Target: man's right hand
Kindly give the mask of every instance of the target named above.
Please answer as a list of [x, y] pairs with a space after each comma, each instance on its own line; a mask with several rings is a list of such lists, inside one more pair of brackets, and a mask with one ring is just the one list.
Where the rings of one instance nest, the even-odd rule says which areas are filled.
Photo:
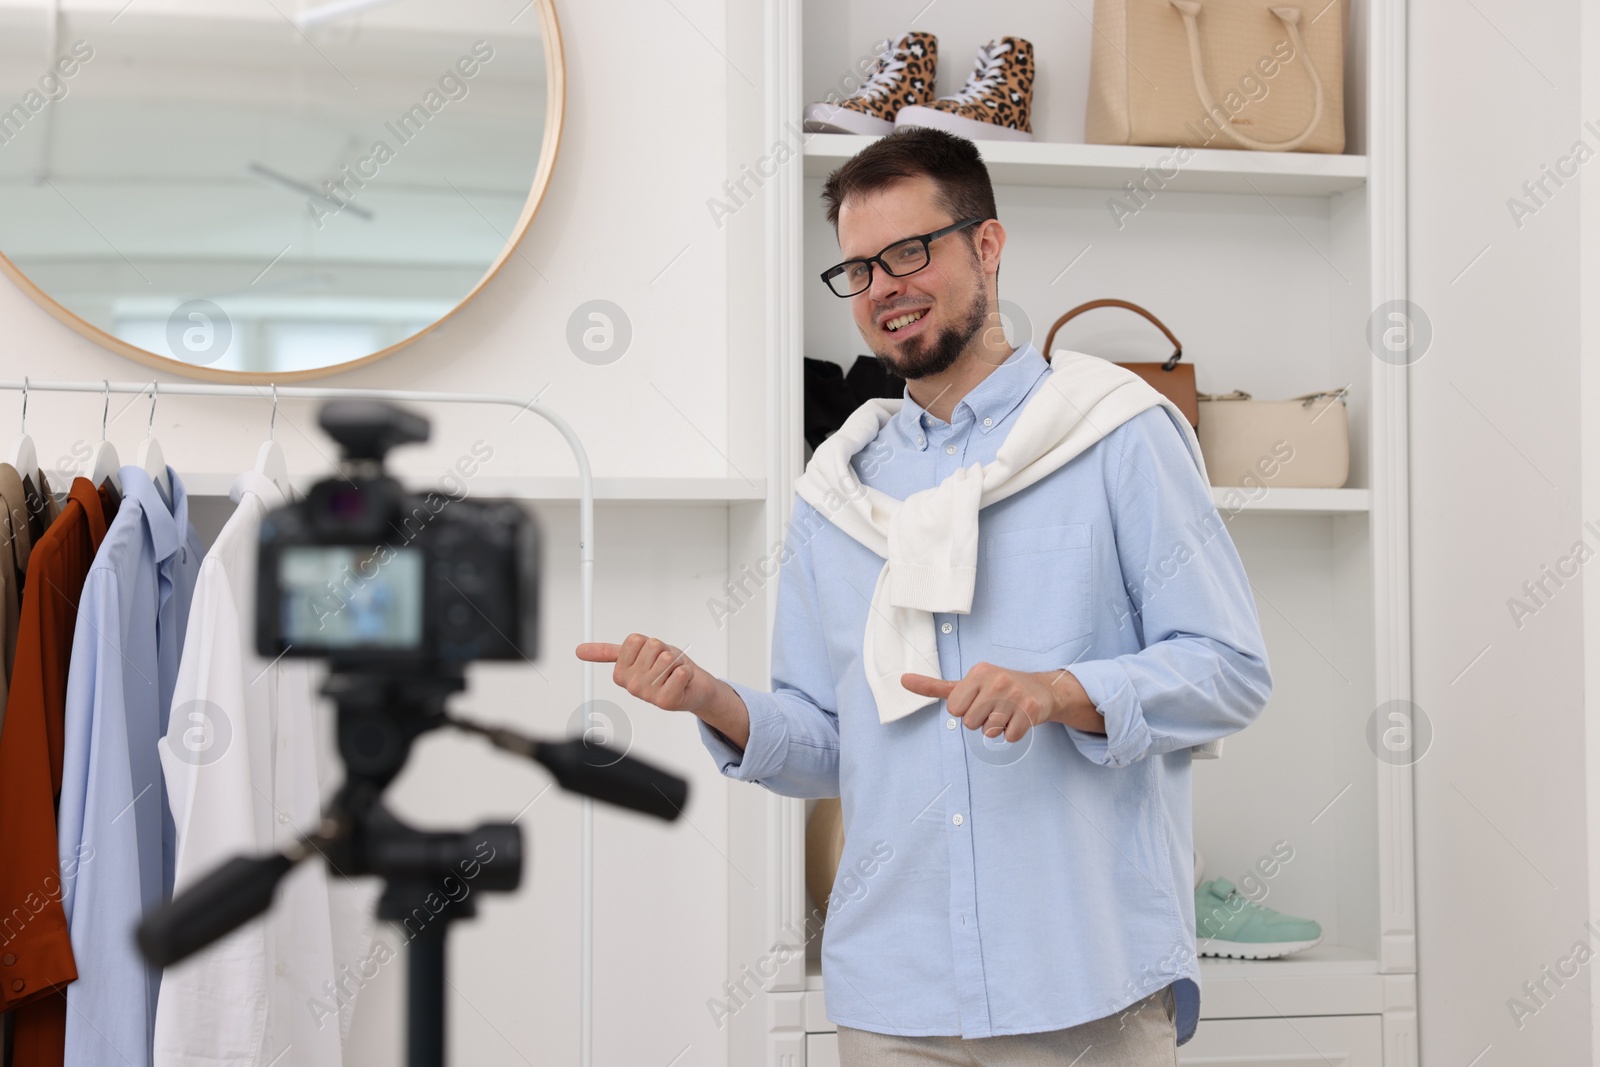
[[587, 642], [576, 645], [577, 657], [586, 661], [616, 663], [612, 680], [633, 695], [667, 711], [688, 711], [719, 732], [742, 752], [748, 742], [750, 730], [749, 714], [743, 700], [731, 686], [700, 668], [680, 650], [657, 639], [630, 633], [621, 644]]
[[687, 711], [699, 715], [707, 709], [717, 697], [718, 680], [699, 667], [680, 650], [659, 640], [635, 633], [628, 635], [622, 643], [588, 642], [577, 644], [577, 657], [586, 661], [616, 663], [612, 680], [633, 695], [667, 711]]

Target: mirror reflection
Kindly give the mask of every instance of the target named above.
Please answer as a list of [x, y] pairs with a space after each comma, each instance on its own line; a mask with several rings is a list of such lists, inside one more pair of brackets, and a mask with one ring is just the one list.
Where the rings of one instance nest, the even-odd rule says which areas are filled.
[[553, 91], [542, 2], [491, 0], [0, 0], [0, 246], [18, 283], [116, 340], [194, 368], [276, 374], [329, 368], [378, 353], [425, 331], [474, 292], [508, 251], [535, 205], [556, 143], [546, 105]]

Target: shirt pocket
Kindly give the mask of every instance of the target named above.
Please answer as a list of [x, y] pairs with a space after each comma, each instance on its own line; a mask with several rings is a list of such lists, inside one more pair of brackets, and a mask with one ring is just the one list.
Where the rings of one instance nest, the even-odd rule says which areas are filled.
[[991, 631], [994, 645], [1044, 653], [1092, 633], [1091, 525], [1065, 524], [997, 532], [989, 540], [985, 558], [993, 593], [994, 616]]

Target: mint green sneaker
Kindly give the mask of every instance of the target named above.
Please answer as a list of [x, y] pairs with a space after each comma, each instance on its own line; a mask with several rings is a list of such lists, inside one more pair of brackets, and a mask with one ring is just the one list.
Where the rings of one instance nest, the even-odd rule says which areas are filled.
[[1322, 940], [1322, 928], [1316, 921], [1286, 915], [1251, 901], [1237, 892], [1233, 883], [1220, 877], [1198, 885], [1195, 894], [1198, 955], [1255, 960], [1277, 958], [1312, 947]]

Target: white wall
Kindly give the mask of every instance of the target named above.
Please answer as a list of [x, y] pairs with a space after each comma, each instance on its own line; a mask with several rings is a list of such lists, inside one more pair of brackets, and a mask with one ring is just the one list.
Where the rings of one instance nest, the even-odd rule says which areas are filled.
[[1600, 941], [1583, 928], [1595, 916], [1587, 884], [1582, 595], [1572, 581], [1518, 629], [1506, 603], [1582, 537], [1580, 521], [1600, 517], [1593, 495], [1580, 507], [1579, 294], [1594, 288], [1595, 275], [1579, 273], [1579, 184], [1570, 181], [1518, 228], [1506, 202], [1581, 137], [1600, 149], [1600, 139], [1581, 124], [1600, 117], [1592, 96], [1580, 106], [1580, 78], [1598, 53], [1580, 53], [1580, 4], [1571, 0], [1524, 5], [1488, 0], [1411, 0], [1409, 129], [1410, 295], [1434, 324], [1434, 346], [1414, 368], [1411, 393], [1412, 529], [1415, 700], [1433, 721], [1434, 745], [1416, 767], [1421, 1054], [1425, 1067], [1467, 1064], [1575, 1064], [1591, 1062], [1590, 970], [1582, 970], [1518, 1029], [1506, 1002], [1579, 943]]
[[[624, 24], [609, 10], [571, 3], [559, 5], [568, 60], [566, 132], [547, 197], [523, 244], [477, 300], [432, 334], [393, 357], [326, 381], [337, 385], [540, 394], [586, 438], [596, 475], [727, 475], [727, 302], [726, 237], [704, 205], [723, 183], [728, 81], [744, 86], [721, 59], [724, 12], [718, 0], [676, 0], [674, 5], [631, 5]], [[70, 334], [9, 284], [0, 293], [0, 370], [60, 377], [147, 379], [156, 373]], [[434, 412], [434, 443], [407, 453], [409, 470], [435, 477], [477, 437], [500, 431], [507, 448], [489, 474], [573, 474], [569, 453], [554, 432], [525, 416], [513, 427], [480, 409], [456, 408]], [[266, 430], [269, 405], [165, 398], [158, 405], [156, 430], [168, 429], [166, 453], [179, 470], [250, 458]], [[581, 303], [599, 297], [620, 304], [632, 322], [633, 340], [625, 357], [607, 367], [593, 367], [574, 358], [565, 341], [569, 314]], [[98, 437], [100, 401], [35, 394], [30, 421], [47, 462], [81, 436]], [[329, 452], [308, 406], [284, 403], [280, 415], [293, 425], [280, 435], [296, 470], [323, 470]], [[113, 439], [131, 451], [144, 429], [144, 402], [113, 427]], [[115, 77], [109, 65], [85, 68], [82, 76]]]
[[[1600, 333], [1600, 291], [1592, 284], [1580, 287], [1580, 373], [1582, 493], [1582, 511], [1585, 517], [1600, 515], [1600, 375], [1596, 357]], [[1600, 735], [1594, 709], [1600, 708], [1600, 642], [1594, 638], [1594, 620], [1600, 620], [1600, 568], [1586, 568], [1583, 578], [1584, 615], [1589, 624], [1583, 646], [1585, 669], [1585, 709], [1588, 812], [1600, 810]], [[1600, 276], [1600, 212], [1593, 209], [1600, 197], [1600, 172], [1590, 167], [1581, 180], [1581, 196], [1591, 206], [1580, 214], [1580, 276], [1591, 282]], [[1600, 67], [1600, 19], [1591, 4], [1581, 15], [1581, 111], [1586, 115], [1600, 115], [1600, 79], [1594, 75]], [[1600, 915], [1600, 818], [1588, 819], [1586, 840], [1589, 869], [1589, 916]], [[1589, 981], [1590, 1005], [1589, 1049], [1600, 1049], [1600, 983]]]
[[[595, 475], [729, 475], [730, 320], [760, 309], [729, 310], [726, 242], [704, 205], [726, 178], [731, 95], [746, 112], [759, 96], [723, 58], [727, 14], [721, 0], [675, 0], [660, 4], [559, 4], [568, 66], [566, 133], [549, 193], [520, 250], [482, 295], [441, 330], [376, 365], [325, 380], [328, 385], [540, 394], [586, 441]], [[690, 719], [657, 711], [616, 690], [605, 668], [596, 669], [596, 694], [624, 705], [635, 732], [633, 752], [692, 779], [687, 815], [672, 825], [603, 809], [595, 815], [595, 1065], [724, 1065], [726, 1037], [705, 1009], [725, 978], [729, 870], [724, 855], [728, 788], [701, 747]], [[513, 898], [486, 900], [481, 916], [453, 932], [452, 1063], [579, 1063], [579, 803], [552, 786], [547, 775], [471, 741], [439, 736], [424, 741], [395, 791], [400, 812], [434, 827], [521, 816], [528, 854], [522, 891]], [[727, 577], [727, 514], [723, 508], [602, 508], [597, 515], [595, 636], [616, 641], [635, 630], [663, 635], [718, 674], [726, 667], [726, 640], [704, 607]], [[478, 671], [460, 709], [543, 735], [564, 736], [580, 701], [576, 507], [543, 508], [547, 545], [544, 632], [536, 666]], [[574, 473], [565, 443], [537, 418], [485, 408], [432, 409], [434, 441], [400, 457], [414, 480], [432, 482], [480, 437], [497, 448], [485, 475]], [[103, 351], [55, 321], [9, 284], [0, 287], [0, 377], [148, 380], [151, 370]], [[231, 471], [249, 465], [267, 429], [268, 403], [162, 397], [154, 422], [169, 461], [179, 473]], [[403, 1063], [399, 1023], [404, 969], [390, 966], [360, 995], [350, 1064]], [[633, 323], [633, 346], [619, 362], [598, 368], [575, 359], [565, 343], [567, 318], [576, 305], [595, 297], [621, 304]], [[33, 394], [28, 423], [47, 467], [79, 439], [98, 440], [101, 405], [96, 397]], [[324, 472], [334, 451], [315, 426], [314, 409], [285, 402], [276, 433], [296, 474]], [[144, 433], [147, 405], [140, 400], [110, 428], [126, 460]], [[743, 455], [761, 430], [757, 413], [743, 413]], [[0, 395], [0, 423], [15, 427], [17, 400]], [[760, 354], [742, 347], [734, 375], [748, 375]], [[759, 63], [735, 60], [759, 86]], [[751, 463], [750, 478], [765, 476], [758, 453]], [[759, 229], [759, 207], [744, 213]]]

